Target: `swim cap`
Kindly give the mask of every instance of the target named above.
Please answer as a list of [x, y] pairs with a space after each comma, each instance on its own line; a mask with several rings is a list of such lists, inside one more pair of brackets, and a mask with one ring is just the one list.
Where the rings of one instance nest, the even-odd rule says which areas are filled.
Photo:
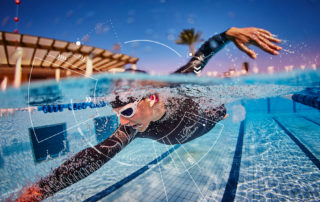
[[110, 103], [112, 107], [112, 108], [116, 108], [124, 106], [128, 104], [136, 101], [137, 100], [139, 99], [135, 97], [128, 97], [126, 101], [124, 101], [120, 100], [119, 96], [117, 95], [114, 101], [111, 101]]
[[[135, 97], [129, 96], [131, 97], [128, 97], [126, 101], [123, 101], [119, 99], [121, 98], [117, 95], [114, 101], [111, 101], [110, 103], [112, 107], [112, 108], [116, 108], [124, 106], [128, 104], [136, 101], [137, 99], [138, 101], [139, 96]], [[143, 70], [133, 69], [125, 69], [125, 72], [129, 72], [133, 73], [137, 72], [138, 73], [147, 73], [147, 72]]]

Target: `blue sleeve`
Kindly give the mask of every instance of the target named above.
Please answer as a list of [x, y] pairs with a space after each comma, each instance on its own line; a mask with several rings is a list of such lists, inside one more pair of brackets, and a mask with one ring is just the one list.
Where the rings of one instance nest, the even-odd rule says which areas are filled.
[[225, 44], [229, 41], [226, 36], [225, 32], [221, 33], [212, 37], [203, 44], [189, 61], [188, 63], [177, 70], [173, 73], [198, 73], [202, 70], [213, 55], [223, 48]]

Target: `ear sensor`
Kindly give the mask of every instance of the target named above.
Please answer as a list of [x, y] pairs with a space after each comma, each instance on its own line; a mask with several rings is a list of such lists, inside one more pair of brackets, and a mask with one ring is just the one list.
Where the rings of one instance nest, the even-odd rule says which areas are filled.
[[159, 97], [158, 99], [157, 95], [150, 95], [149, 99], [150, 101], [150, 107], [152, 107], [155, 103], [159, 101]]

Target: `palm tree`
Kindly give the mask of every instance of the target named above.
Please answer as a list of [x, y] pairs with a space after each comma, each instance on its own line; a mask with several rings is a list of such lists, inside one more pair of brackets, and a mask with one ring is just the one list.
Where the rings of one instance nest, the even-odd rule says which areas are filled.
[[175, 42], [178, 44], [185, 44], [189, 46], [189, 53], [193, 55], [194, 55], [195, 51], [195, 44], [199, 43], [200, 42], [204, 40], [201, 37], [202, 34], [199, 30], [196, 34], [193, 27], [190, 29], [186, 29], [182, 30], [180, 34], [176, 40]]

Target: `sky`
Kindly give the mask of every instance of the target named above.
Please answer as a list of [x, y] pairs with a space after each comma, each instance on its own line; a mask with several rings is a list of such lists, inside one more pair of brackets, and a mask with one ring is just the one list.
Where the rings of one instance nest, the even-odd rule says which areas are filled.
[[[16, 29], [21, 33], [46, 37], [73, 42], [79, 41], [84, 44], [114, 51], [114, 45], [119, 44], [121, 49], [117, 51], [138, 58], [137, 68], [151, 72], [160, 73], [170, 73], [186, 63], [190, 59], [187, 46], [175, 44], [175, 40], [182, 29], [193, 28], [197, 31], [201, 31], [204, 40], [218, 33], [224, 32], [231, 27], [257, 27], [267, 29], [279, 37], [282, 41], [281, 45], [283, 49], [278, 56], [272, 56], [252, 47], [258, 54], [258, 58], [254, 60], [250, 59], [247, 55], [237, 49], [234, 44], [230, 43], [213, 57], [205, 68], [204, 72], [211, 71], [225, 72], [230, 68], [240, 69], [243, 62], [248, 61], [251, 67], [258, 67], [261, 72], [265, 72], [268, 66], [274, 66], [276, 71], [284, 71], [284, 67], [290, 65], [297, 67], [305, 64], [308, 68], [313, 64], [320, 65], [320, 0], [314, 0], [178, 0], [120, 0], [108, 1], [98, 0], [94, 1], [76, 0], [62, 1], [64, 0], [46, 1], [34, 0], [30, 1], [22, 0], [18, 7], [13, 0], [1, 0], [0, 15], [0, 30], [12, 32]], [[19, 16], [19, 22], [15, 24], [13, 17]]]

